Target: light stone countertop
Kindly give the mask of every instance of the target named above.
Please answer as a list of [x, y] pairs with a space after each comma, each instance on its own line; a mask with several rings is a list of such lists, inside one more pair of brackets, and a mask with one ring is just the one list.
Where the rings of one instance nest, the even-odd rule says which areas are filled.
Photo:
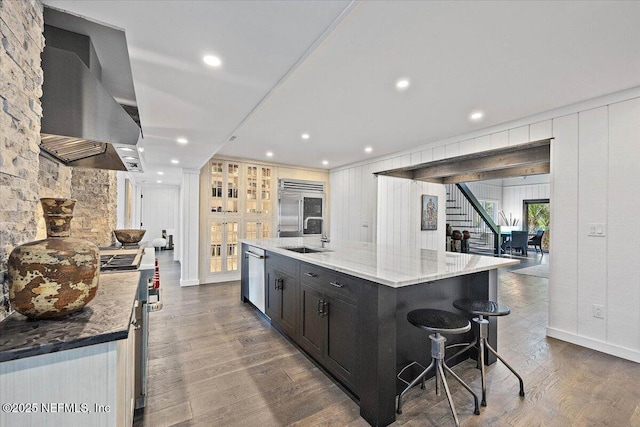
[[[521, 261], [496, 257], [404, 247], [386, 246], [363, 242], [333, 240], [322, 249], [320, 239], [308, 237], [294, 237], [292, 238], [246, 239], [240, 242], [295, 259], [392, 287], [396, 288], [468, 274], [517, 264]], [[299, 247], [302, 246], [322, 250], [322, 252], [304, 254], [284, 249], [288, 247]]]

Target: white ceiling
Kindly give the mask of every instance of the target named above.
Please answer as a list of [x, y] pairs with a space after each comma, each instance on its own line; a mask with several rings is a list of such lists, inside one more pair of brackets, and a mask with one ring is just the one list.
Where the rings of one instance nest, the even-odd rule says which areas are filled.
[[[125, 29], [129, 48], [135, 89], [143, 127], [145, 174], [138, 179], [179, 185], [179, 168], [170, 166], [169, 159], [178, 158], [182, 167], [199, 168], [213, 153], [314, 167], [334, 167], [468, 132], [617, 91], [640, 85], [640, 2], [431, 2], [367, 1], [350, 8], [348, 2], [308, 1], [288, 2], [94, 1], [44, 0], [47, 4]], [[209, 68], [200, 60], [205, 53], [218, 54], [224, 63], [220, 69]], [[408, 77], [412, 85], [404, 92], [395, 90], [396, 79]], [[485, 111], [485, 118], [478, 123], [467, 120], [473, 110]], [[184, 147], [174, 141], [180, 135], [190, 139]], [[312, 136], [306, 143], [299, 136], [305, 131]], [[346, 7], [349, 13], [343, 20], [337, 19]], [[371, 154], [364, 153], [364, 146], [374, 147]], [[236, 141], [226, 142], [229, 135], [237, 135]], [[274, 152], [274, 158], [266, 158], [266, 151]]]

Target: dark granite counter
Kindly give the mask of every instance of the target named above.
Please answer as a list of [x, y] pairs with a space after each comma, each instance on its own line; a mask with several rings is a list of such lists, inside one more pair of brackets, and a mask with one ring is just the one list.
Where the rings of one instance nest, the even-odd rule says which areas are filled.
[[33, 321], [18, 313], [14, 313], [5, 320], [0, 323], [0, 362], [12, 360], [97, 344], [128, 338], [133, 306], [137, 293], [139, 271], [117, 273], [104, 273], [100, 275], [98, 292], [95, 298], [80, 311], [59, 319]]

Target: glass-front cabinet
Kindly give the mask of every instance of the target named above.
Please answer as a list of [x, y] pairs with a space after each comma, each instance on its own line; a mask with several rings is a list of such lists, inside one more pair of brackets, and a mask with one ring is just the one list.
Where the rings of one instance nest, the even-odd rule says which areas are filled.
[[239, 222], [228, 220], [211, 220], [209, 228], [210, 232], [210, 254], [209, 273], [223, 273], [234, 272], [238, 270], [239, 262], [239, 248], [238, 244], [239, 234]]
[[246, 188], [245, 213], [251, 215], [255, 214], [265, 216], [273, 216], [273, 203], [274, 195], [272, 191], [272, 167], [261, 165], [247, 165], [246, 174]]
[[251, 221], [245, 221], [245, 238], [247, 239], [268, 238], [272, 237], [271, 232], [272, 228], [271, 225], [271, 221], [267, 220], [255, 220]]
[[240, 164], [235, 162], [231, 162], [214, 159], [210, 161], [211, 187], [211, 200], [210, 205], [211, 213], [240, 213]]
[[201, 255], [200, 262], [202, 274], [201, 280], [207, 283], [236, 279], [239, 273], [240, 263], [239, 254], [240, 248], [238, 243], [241, 239], [270, 238], [275, 235], [276, 207], [277, 196], [276, 194], [277, 180], [274, 167], [265, 165], [247, 163], [233, 159], [213, 158], [208, 163], [208, 174], [203, 174], [201, 180], [202, 202], [201, 211], [206, 221], [201, 229], [204, 234], [201, 240], [201, 248], [205, 251], [205, 255]]

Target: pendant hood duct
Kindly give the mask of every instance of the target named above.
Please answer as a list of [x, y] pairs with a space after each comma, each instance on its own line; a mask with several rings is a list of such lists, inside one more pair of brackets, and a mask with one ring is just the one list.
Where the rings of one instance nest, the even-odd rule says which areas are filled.
[[41, 144], [42, 154], [68, 166], [73, 166], [127, 171], [112, 143], [136, 146], [141, 132], [138, 126], [122, 107], [100, 83], [101, 67], [89, 37], [47, 25], [45, 25], [45, 33], [46, 46], [42, 55], [42, 65], [44, 78], [42, 102], [43, 115], [41, 127]]

